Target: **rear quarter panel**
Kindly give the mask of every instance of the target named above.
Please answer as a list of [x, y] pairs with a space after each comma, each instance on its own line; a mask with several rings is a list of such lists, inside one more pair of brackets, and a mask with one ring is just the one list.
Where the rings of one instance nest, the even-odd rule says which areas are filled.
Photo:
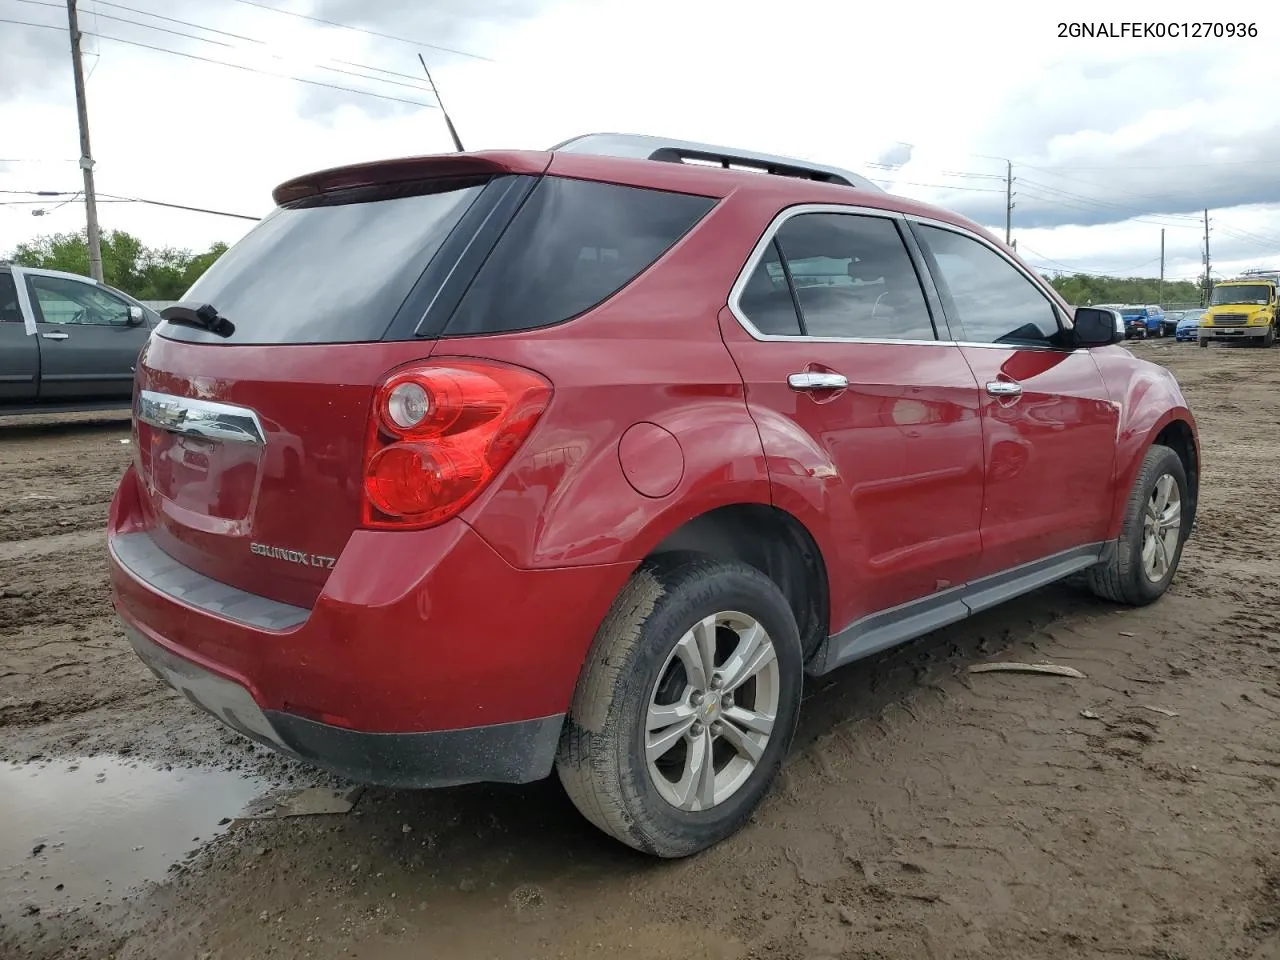
[[1185, 421], [1191, 432], [1196, 462], [1200, 460], [1197, 425], [1174, 375], [1161, 366], [1135, 358], [1128, 350], [1117, 345], [1091, 351], [1104, 380], [1109, 397], [1119, 410], [1114, 473], [1112, 479], [1113, 508], [1107, 538], [1119, 537], [1127, 500], [1146, 452], [1164, 430], [1175, 421]]
[[[747, 410], [742, 379], [719, 334], [717, 315], [726, 302], [728, 290], [778, 203], [751, 193], [744, 203], [729, 195], [687, 236], [611, 300], [581, 316], [557, 326], [516, 334], [441, 340], [432, 358], [478, 356], [520, 365], [545, 375], [553, 383], [553, 401], [532, 435], [497, 482], [462, 515], [511, 565], [528, 568], [641, 561], [656, 545], [685, 522], [714, 508], [739, 503], [770, 504], [770, 487], [758, 431]], [[620, 458], [620, 439], [633, 424], [655, 424], [675, 437], [678, 447], [675, 488], [661, 496], [644, 496], [629, 483]]]

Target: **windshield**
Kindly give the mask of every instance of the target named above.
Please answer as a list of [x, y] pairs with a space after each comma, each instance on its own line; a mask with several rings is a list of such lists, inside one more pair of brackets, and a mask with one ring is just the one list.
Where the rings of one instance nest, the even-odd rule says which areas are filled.
[[1250, 285], [1237, 284], [1233, 285], [1219, 284], [1212, 290], [1211, 305], [1244, 304], [1267, 304], [1270, 299], [1270, 287], [1264, 284]]

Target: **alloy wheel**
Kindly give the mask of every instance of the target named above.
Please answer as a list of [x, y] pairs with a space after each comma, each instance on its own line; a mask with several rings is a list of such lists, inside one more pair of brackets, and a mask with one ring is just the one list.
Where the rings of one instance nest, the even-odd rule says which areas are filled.
[[777, 714], [782, 686], [776, 651], [767, 631], [755, 618], [737, 611], [722, 611], [699, 621], [682, 636], [667, 659], [649, 696], [643, 746], [648, 774], [657, 792], [671, 805], [685, 812], [710, 810], [736, 793], [754, 773], [769, 743]]
[[1172, 475], [1165, 473], [1158, 478], [1143, 514], [1143, 541], [1141, 557], [1145, 576], [1153, 583], [1158, 583], [1166, 577], [1173, 562], [1181, 532], [1181, 496], [1177, 483]]

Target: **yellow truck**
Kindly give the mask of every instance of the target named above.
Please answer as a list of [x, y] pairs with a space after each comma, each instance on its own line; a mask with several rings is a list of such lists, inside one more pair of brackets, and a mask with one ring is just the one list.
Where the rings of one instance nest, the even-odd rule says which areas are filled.
[[1201, 319], [1198, 334], [1199, 344], [1203, 349], [1212, 341], [1224, 342], [1243, 341], [1256, 346], [1269, 347], [1276, 343], [1280, 293], [1280, 271], [1250, 271], [1236, 279], [1221, 281], [1214, 285], [1206, 311]]

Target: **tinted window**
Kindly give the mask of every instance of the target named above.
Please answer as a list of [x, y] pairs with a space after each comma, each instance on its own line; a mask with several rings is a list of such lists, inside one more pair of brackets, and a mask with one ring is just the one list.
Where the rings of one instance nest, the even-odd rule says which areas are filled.
[[738, 303], [739, 308], [757, 330], [766, 335], [800, 335], [802, 331], [789, 284], [783, 270], [776, 240], [769, 244], [764, 256], [750, 276], [740, 295]]
[[489, 256], [445, 330], [450, 335], [494, 333], [542, 327], [568, 320], [603, 302], [645, 270], [685, 234], [713, 207], [714, 199], [632, 187], [548, 177], [539, 183]]
[[937, 264], [941, 290], [950, 312], [963, 326], [963, 340], [980, 343], [1022, 343], [1045, 346], [1059, 331], [1055, 310], [1046, 296], [1008, 261], [986, 245], [958, 233], [933, 227], [919, 227], [921, 238]]
[[17, 298], [17, 289], [12, 274], [5, 272], [0, 272], [0, 323], [5, 322], [22, 323], [23, 319]]
[[798, 215], [786, 221], [777, 234], [777, 241], [792, 276], [805, 334], [816, 337], [934, 340], [935, 334], [917, 274], [895, 223], [887, 218], [847, 214], [815, 213]]
[[103, 325], [127, 326], [129, 305], [122, 299], [93, 284], [64, 278], [34, 275], [28, 277], [29, 288], [38, 307], [41, 321], [48, 324]]
[[[400, 190], [395, 197], [276, 209], [214, 263], [181, 299], [211, 304], [236, 326], [231, 338], [212, 338], [223, 343], [321, 343], [380, 340], [418, 277], [484, 187], [481, 184], [456, 184], [428, 193]], [[206, 336], [187, 327], [166, 328], [165, 335], [187, 339]]]

